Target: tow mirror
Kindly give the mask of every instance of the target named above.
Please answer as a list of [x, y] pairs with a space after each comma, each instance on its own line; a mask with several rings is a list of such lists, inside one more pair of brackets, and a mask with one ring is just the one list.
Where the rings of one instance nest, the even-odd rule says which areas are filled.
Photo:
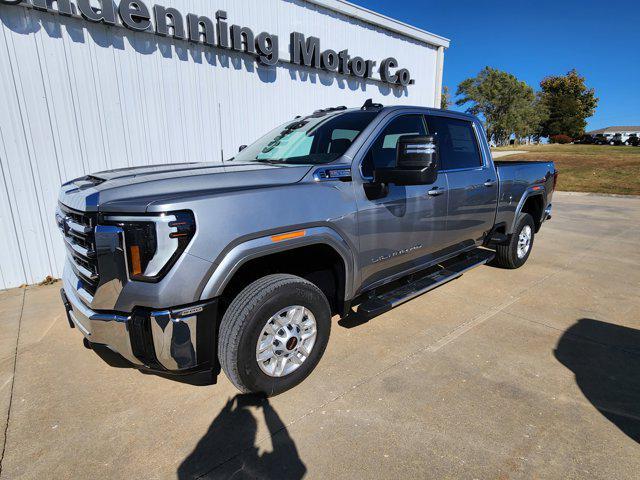
[[374, 174], [376, 183], [393, 183], [400, 186], [421, 185], [429, 185], [435, 183], [438, 175], [439, 161], [438, 149], [434, 137], [430, 136], [404, 136], [399, 139], [397, 146], [397, 151], [396, 166], [391, 168], [384, 168], [376, 169]]

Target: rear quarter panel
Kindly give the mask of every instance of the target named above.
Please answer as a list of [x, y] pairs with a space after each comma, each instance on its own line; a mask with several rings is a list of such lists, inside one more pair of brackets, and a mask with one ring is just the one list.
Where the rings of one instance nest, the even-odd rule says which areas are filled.
[[496, 221], [496, 225], [503, 224], [507, 225], [507, 234], [512, 233], [516, 215], [528, 197], [532, 195], [542, 195], [545, 207], [551, 203], [553, 192], [553, 177], [555, 173], [555, 167], [553, 162], [535, 161], [520, 162], [494, 161], [500, 184], [500, 190]]

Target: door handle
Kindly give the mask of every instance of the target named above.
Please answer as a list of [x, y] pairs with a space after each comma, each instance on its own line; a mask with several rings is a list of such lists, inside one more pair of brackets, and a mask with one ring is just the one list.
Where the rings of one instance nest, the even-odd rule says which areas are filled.
[[490, 188], [495, 186], [497, 182], [496, 181], [488, 180], [484, 183], [484, 186]]
[[445, 190], [438, 187], [434, 187], [432, 190], [428, 191], [428, 195], [431, 196], [437, 196], [441, 195], [445, 193]]

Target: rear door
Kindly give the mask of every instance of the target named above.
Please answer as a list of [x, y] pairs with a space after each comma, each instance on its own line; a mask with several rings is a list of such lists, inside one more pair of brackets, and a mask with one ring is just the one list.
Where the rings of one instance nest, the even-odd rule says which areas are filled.
[[448, 188], [447, 245], [457, 250], [479, 244], [493, 227], [495, 219], [498, 191], [497, 175], [488, 153], [481, 146], [479, 132], [473, 122], [466, 119], [432, 114], [427, 116], [428, 133], [434, 136], [439, 147], [441, 167], [447, 176]]

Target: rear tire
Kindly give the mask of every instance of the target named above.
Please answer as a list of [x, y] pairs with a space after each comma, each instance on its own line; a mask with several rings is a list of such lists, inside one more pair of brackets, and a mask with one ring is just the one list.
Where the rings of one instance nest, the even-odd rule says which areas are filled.
[[249, 285], [239, 293], [231, 303], [224, 316], [220, 328], [218, 354], [222, 368], [229, 379], [243, 393], [264, 393], [270, 396], [279, 394], [301, 383], [317, 366], [326, 348], [330, 336], [331, 312], [328, 300], [317, 286], [299, 277], [285, 274], [276, 274], [263, 277]]
[[496, 256], [492, 264], [501, 268], [510, 269], [516, 269], [522, 267], [528, 259], [533, 247], [535, 232], [535, 224], [531, 214], [523, 213], [518, 217], [513, 234], [509, 236], [509, 241], [504, 244], [496, 245]]

